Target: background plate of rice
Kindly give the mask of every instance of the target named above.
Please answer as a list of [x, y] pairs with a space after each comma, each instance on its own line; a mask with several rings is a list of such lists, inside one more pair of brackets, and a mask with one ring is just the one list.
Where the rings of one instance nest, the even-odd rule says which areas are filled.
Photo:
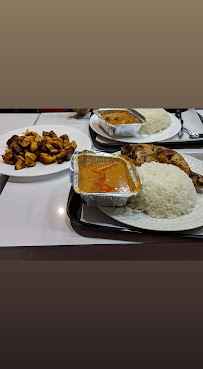
[[[110, 207], [99, 207], [103, 212], [112, 218], [124, 224], [148, 230], [161, 231], [178, 231], [185, 231], [201, 227], [203, 227], [203, 193], [197, 193], [197, 203], [190, 213], [182, 215], [180, 215], [175, 218], [162, 218], [164, 219], [154, 218], [141, 212], [139, 213], [134, 212], [134, 209], [128, 206], [118, 208]], [[199, 174], [203, 175], [203, 161], [202, 161], [185, 154], [181, 156], [183, 156], [190, 166], [191, 170]]]
[[[90, 119], [90, 127], [99, 135], [105, 138], [110, 139], [115, 141], [131, 143], [148, 143], [157, 142], [161, 141], [166, 140], [176, 135], [181, 129], [181, 125], [180, 121], [177, 117], [172, 114], [167, 112], [163, 109], [156, 109], [159, 111], [157, 117], [155, 124], [156, 127], [168, 127], [163, 129], [159, 132], [150, 134], [142, 133], [144, 134], [137, 133], [136, 136], [128, 137], [114, 137], [110, 136], [100, 127], [97, 115], [93, 114]], [[153, 132], [153, 124], [151, 124], [149, 116], [152, 111], [151, 117], [154, 122], [156, 115], [155, 109], [144, 109], [147, 111], [147, 118], [148, 124], [141, 127], [142, 131]], [[164, 120], [164, 114], [166, 118], [171, 118], [171, 124], [168, 126], [167, 124], [163, 124], [162, 117]], [[143, 114], [144, 116], [143, 109], [139, 109], [142, 115]]]

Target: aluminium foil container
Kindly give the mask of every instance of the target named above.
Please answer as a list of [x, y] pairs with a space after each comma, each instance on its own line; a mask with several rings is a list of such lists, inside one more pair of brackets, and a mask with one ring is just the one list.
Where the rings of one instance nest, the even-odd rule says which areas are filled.
[[[114, 137], [123, 137], [136, 136], [139, 130], [146, 122], [145, 118], [139, 113], [136, 110], [132, 109], [126, 109], [122, 108], [116, 109], [104, 108], [106, 109], [94, 109], [94, 113], [97, 115], [99, 124], [100, 126], [109, 136]], [[133, 118], [138, 119], [140, 123], [121, 124], [117, 124], [115, 125], [111, 124], [106, 120], [102, 117], [102, 114], [109, 114], [118, 112], [121, 111], [125, 111], [129, 113]]]
[[[82, 199], [86, 204], [96, 206], [114, 206], [118, 207], [126, 205], [129, 198], [136, 195], [140, 192], [142, 187], [140, 179], [136, 168], [130, 159], [124, 156], [117, 154], [112, 154], [101, 152], [85, 150], [81, 152], [75, 152], [71, 159], [70, 169], [71, 171], [71, 181], [73, 188], [76, 193], [79, 193]], [[82, 191], [79, 184], [80, 168], [85, 165], [88, 166], [92, 164], [102, 164], [115, 162], [113, 161], [120, 161], [124, 163], [126, 168], [126, 172], [129, 179], [132, 185], [132, 190], [129, 192], [106, 192], [90, 193]]]

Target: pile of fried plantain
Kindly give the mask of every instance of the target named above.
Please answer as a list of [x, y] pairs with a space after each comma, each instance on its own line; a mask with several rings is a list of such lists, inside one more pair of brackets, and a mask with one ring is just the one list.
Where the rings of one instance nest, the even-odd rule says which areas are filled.
[[27, 130], [22, 136], [14, 135], [7, 141], [8, 149], [5, 150], [5, 154], [2, 157], [5, 163], [15, 165], [15, 169], [18, 170], [22, 169], [26, 167], [34, 167], [38, 161], [44, 164], [50, 164], [56, 162], [59, 164], [70, 160], [77, 146], [75, 141], [70, 142], [67, 133], [59, 137], [52, 131], [48, 132], [43, 131], [41, 137], [37, 132], [29, 131]]

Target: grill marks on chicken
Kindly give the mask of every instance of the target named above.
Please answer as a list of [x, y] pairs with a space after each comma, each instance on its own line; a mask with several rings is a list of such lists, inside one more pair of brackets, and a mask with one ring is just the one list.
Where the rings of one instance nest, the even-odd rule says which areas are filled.
[[196, 187], [203, 188], [203, 176], [196, 173], [192, 172], [188, 164], [180, 154], [175, 151], [171, 149], [160, 146], [158, 146], [151, 144], [130, 144], [121, 148], [121, 153], [131, 158], [136, 166], [140, 166], [142, 164], [146, 162], [156, 161], [161, 163], [172, 164], [178, 167], [186, 173], [192, 179], [193, 183]]

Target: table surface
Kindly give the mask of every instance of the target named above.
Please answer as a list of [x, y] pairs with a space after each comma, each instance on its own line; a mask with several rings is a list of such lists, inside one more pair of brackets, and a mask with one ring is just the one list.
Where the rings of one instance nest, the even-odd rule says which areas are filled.
[[[71, 246], [75, 245], [75, 250], [77, 250], [76, 245], [95, 245], [99, 251], [98, 245], [111, 245], [111, 250], [115, 249], [112, 245], [118, 245], [123, 246], [128, 243], [133, 244], [140, 248], [141, 241], [123, 240], [119, 240], [102, 238], [98, 238], [91, 237], [91, 229], [88, 235], [79, 235], [72, 227], [66, 212], [67, 201], [70, 188], [69, 171], [67, 170], [56, 174], [33, 179], [26, 179], [14, 177], [9, 177], [0, 195], [0, 246], [13, 249], [13, 247], [19, 246], [32, 246], [36, 248], [40, 246], [44, 250], [46, 246], [52, 246], [56, 251], [56, 247], [68, 245]], [[19, 128], [32, 125], [51, 124], [59, 124], [78, 129], [84, 132], [89, 136], [89, 114], [84, 117], [80, 118], [74, 113], [45, 113], [41, 114], [0, 114], [0, 134]], [[203, 147], [196, 149], [182, 149], [177, 151], [188, 153], [203, 153]], [[167, 243], [171, 240], [166, 237], [163, 242]], [[203, 110], [198, 111], [203, 115]], [[5, 176], [1, 176], [0, 181], [2, 180]], [[74, 251], [75, 255], [78, 251]], [[198, 246], [198, 253], [200, 243]]]

